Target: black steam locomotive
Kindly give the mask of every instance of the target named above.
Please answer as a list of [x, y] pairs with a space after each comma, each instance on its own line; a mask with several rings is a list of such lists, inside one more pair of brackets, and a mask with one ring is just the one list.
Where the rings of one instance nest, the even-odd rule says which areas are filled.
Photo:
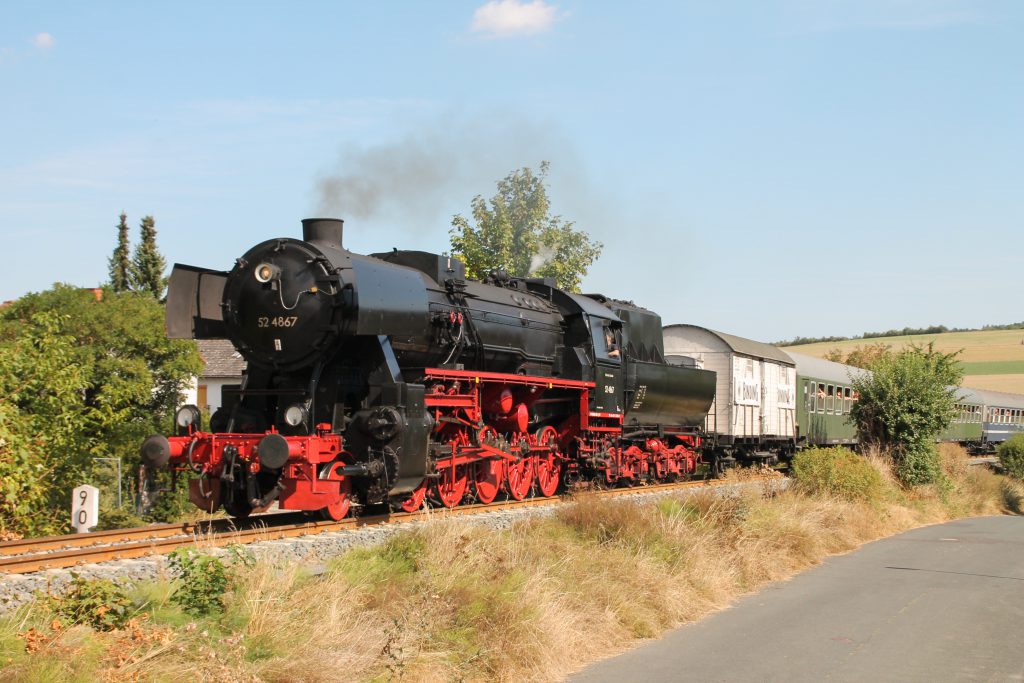
[[151, 466], [193, 471], [189, 489], [193, 502], [210, 512], [220, 506], [240, 517], [278, 501], [282, 509], [320, 510], [335, 520], [347, 514], [351, 505], [386, 504], [414, 511], [427, 499], [449, 507], [468, 499], [488, 503], [500, 496], [554, 495], [561, 486], [594, 479], [609, 483], [672, 479], [694, 473], [698, 463], [699, 431], [715, 393], [715, 373], [665, 362], [660, 316], [629, 303], [563, 291], [546, 279], [515, 278], [496, 270], [481, 282], [466, 280], [464, 265], [457, 258], [401, 249], [364, 256], [343, 248], [341, 219], [304, 219], [303, 239], [275, 238], [252, 247], [227, 273], [176, 264], [169, 284], [166, 331], [173, 338], [228, 338], [249, 363], [237, 400], [217, 411], [204, 432], [196, 409], [187, 406], [177, 414], [178, 435], [150, 437], [143, 446], [144, 461]]

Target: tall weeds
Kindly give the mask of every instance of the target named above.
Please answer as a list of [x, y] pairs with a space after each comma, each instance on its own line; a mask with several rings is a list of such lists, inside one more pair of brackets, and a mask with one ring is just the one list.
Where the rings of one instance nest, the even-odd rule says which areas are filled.
[[[11, 658], [4, 673], [7, 680], [42, 680], [54, 674], [102, 680], [346, 681], [557, 680], [586, 663], [725, 606], [739, 595], [881, 536], [955, 516], [1021, 509], [1024, 491], [993, 473], [965, 466], [963, 452], [943, 451], [944, 486], [907, 492], [895, 486], [879, 453], [865, 460], [877, 477], [858, 472], [855, 481], [870, 481], [871, 496], [826, 496], [804, 483], [780, 493], [752, 482], [724, 498], [709, 491], [637, 501], [609, 500], [586, 495], [548, 517], [532, 517], [499, 531], [457, 520], [436, 522], [392, 537], [380, 546], [350, 551], [315, 576], [298, 567], [260, 563], [241, 572], [221, 614], [196, 619], [182, 612], [157, 583], [137, 591], [134, 600], [147, 617], [134, 625], [134, 635], [92, 632], [81, 627], [50, 629], [52, 617], [39, 605], [0, 622], [0, 657]], [[24, 633], [39, 632], [30, 653]]]

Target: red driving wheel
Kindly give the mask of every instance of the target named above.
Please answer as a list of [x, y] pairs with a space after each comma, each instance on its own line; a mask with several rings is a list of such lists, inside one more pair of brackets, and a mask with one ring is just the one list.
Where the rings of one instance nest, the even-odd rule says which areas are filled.
[[557, 447], [558, 433], [552, 426], [546, 426], [537, 433], [537, 444], [546, 449], [535, 456], [535, 465], [538, 488], [542, 496], [546, 497], [553, 496], [559, 487], [562, 465], [556, 451]]
[[[477, 499], [480, 503], [489, 504], [495, 500], [504, 481], [504, 471], [503, 462], [497, 458], [484, 458], [471, 465], [475, 490]], [[497, 436], [496, 431], [490, 427], [485, 427], [479, 434], [479, 443], [492, 443]]]
[[[523, 500], [528, 496], [534, 480], [534, 458], [530, 455], [520, 457], [515, 461], [507, 462], [506, 466], [508, 491], [510, 496], [516, 500]], [[509, 450], [513, 453], [519, 452], [523, 444], [529, 437], [525, 434], [515, 437]]]

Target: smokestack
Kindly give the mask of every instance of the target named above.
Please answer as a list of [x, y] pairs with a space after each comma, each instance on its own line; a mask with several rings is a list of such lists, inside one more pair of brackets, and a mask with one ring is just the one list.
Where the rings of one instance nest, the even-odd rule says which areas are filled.
[[342, 246], [343, 228], [343, 220], [331, 218], [312, 218], [302, 220], [303, 232], [303, 240], [309, 242], [314, 242], [319, 241], [339, 247]]

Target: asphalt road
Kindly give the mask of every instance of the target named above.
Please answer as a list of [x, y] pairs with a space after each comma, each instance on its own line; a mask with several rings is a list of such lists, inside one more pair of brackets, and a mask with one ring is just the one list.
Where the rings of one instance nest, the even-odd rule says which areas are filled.
[[684, 626], [625, 654], [592, 665], [570, 678], [573, 683], [621, 683], [627, 681], [1024, 681], [1024, 517], [1003, 516], [970, 519], [915, 530], [872, 543], [848, 555], [833, 558], [787, 582], [775, 584], [698, 623]]

